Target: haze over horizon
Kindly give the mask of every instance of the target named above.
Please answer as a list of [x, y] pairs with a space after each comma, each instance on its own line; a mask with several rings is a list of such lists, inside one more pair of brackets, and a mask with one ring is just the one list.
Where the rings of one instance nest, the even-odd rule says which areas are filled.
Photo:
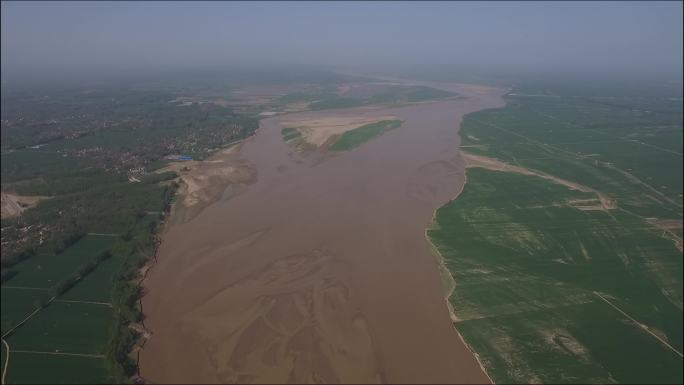
[[565, 72], [580, 71], [681, 76], [682, 60], [682, 2], [541, 3], [403, 2], [344, 3], [260, 2], [255, 3], [231, 2], [178, 3], [174, 2], [35, 2], [23, 3], [2, 1], [2, 83], [23, 79], [53, 80], [68, 75], [169, 71], [228, 67], [318, 66], [369, 70], [446, 67], [492, 70], [555, 71]]

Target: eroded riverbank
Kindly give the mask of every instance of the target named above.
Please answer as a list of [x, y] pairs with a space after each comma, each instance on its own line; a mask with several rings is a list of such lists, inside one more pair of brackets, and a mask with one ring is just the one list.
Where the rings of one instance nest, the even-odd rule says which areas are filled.
[[[478, 110], [503, 106], [502, 89], [441, 83], [438, 87], [459, 93], [467, 98], [399, 107], [297, 113], [263, 120], [259, 132], [240, 146], [240, 159], [256, 171], [256, 180], [227, 199], [216, 201], [189, 221], [172, 226], [163, 237], [158, 262], [146, 283], [146, 324], [153, 333], [141, 355], [141, 375], [151, 382], [488, 382], [486, 376], [454, 330], [444, 300], [438, 270], [424, 234], [434, 210], [455, 196], [464, 186], [464, 164], [458, 153], [458, 126], [463, 115]], [[397, 116], [403, 125], [353, 150], [332, 156], [312, 159], [294, 153], [281, 137], [282, 119], [331, 116]]]

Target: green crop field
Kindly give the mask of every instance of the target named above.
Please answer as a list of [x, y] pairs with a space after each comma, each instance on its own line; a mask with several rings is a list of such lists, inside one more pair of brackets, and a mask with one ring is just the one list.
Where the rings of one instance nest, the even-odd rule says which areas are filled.
[[[111, 343], [119, 337], [116, 327], [122, 315], [114, 312], [113, 290], [116, 285], [121, 285], [121, 274], [128, 259], [132, 258], [132, 249], [128, 243], [121, 243], [122, 236], [87, 235], [59, 254], [47, 255], [38, 254], [11, 267], [17, 274], [2, 284], [2, 321], [3, 339], [10, 345], [10, 356], [7, 379], [13, 383], [70, 383], [74, 382], [97, 383], [110, 382], [117, 378], [114, 357], [110, 356]], [[78, 279], [65, 292], [57, 291], [61, 284], [70, 279]], [[142, 217], [137, 224], [148, 231], [151, 227], [148, 220]], [[42, 372], [34, 373], [28, 370], [31, 364], [38, 365]], [[97, 258], [106, 250], [114, 253], [105, 259]], [[94, 270], [84, 272], [83, 267], [94, 263]], [[26, 319], [25, 323], [8, 333], [13, 328]], [[73, 372], [83, 372], [82, 376]]]
[[111, 291], [114, 283], [122, 267], [123, 259], [119, 256], [115, 256], [98, 265], [95, 270], [84, 278], [74, 287], [64, 294], [61, 298], [67, 300], [105, 302], [110, 302], [112, 295]]
[[648, 222], [654, 218], [682, 221], [682, 101], [664, 97], [562, 96], [549, 92], [511, 93], [504, 108], [477, 112], [466, 116], [460, 129], [464, 151], [544, 173], [593, 189], [615, 201], [616, 208], [601, 207], [597, 193], [577, 191], [540, 177], [469, 167], [466, 186], [460, 196], [437, 211], [433, 228], [427, 232], [455, 281], [450, 300], [456, 319], [455, 326], [496, 383], [648, 383], [682, 383], [683, 268], [682, 254], [672, 238], [681, 237], [681, 227], [666, 232]]
[[13, 334], [6, 339], [12, 350], [16, 350], [71, 353], [84, 354], [103, 354], [106, 343], [109, 337], [109, 331], [106, 325], [112, 324], [112, 309], [108, 306], [88, 303], [68, 302], [62, 302], [58, 300], [49, 305]]
[[[456, 327], [471, 347], [480, 357], [495, 382], [658, 382], [674, 383], [682, 381], [682, 357], [675, 351], [682, 352], [682, 255], [671, 242], [637, 216], [617, 210], [581, 210], [570, 205], [572, 201], [591, 199], [593, 194], [575, 191], [538, 177], [469, 168], [467, 185], [459, 197], [437, 211], [435, 228], [428, 233], [452, 273], [456, 286], [450, 300], [458, 320]], [[652, 335], [636, 324], [634, 320], [647, 326]], [[670, 349], [654, 335], [670, 343]]]
[[464, 148], [473, 153], [497, 158], [506, 162], [538, 170], [597, 189], [618, 200], [620, 207], [646, 217], [669, 218], [682, 218], [682, 102], [669, 98], [613, 98], [514, 95], [507, 97], [507, 106], [501, 109], [477, 112], [465, 117], [461, 129]]
[[328, 87], [318, 90], [313, 90], [307, 93], [297, 92], [283, 96], [277, 101], [283, 106], [288, 103], [297, 102], [309, 102], [308, 108], [312, 110], [327, 110], [341, 108], [349, 108], [380, 104], [388, 105], [406, 103], [413, 103], [455, 97], [454, 93], [429, 87], [421, 86], [379, 85], [375, 86], [355, 88], [350, 92], [340, 95], [335, 87]]
[[100, 357], [73, 356], [17, 352], [12, 351], [10, 369], [7, 373], [6, 381], [10, 384], [92, 384], [109, 383], [104, 359]]
[[37, 255], [12, 267], [17, 273], [7, 284], [11, 286], [43, 288], [48, 289], [59, 281], [76, 273], [81, 266], [95, 259], [97, 255], [106, 250], [117, 240], [117, 237], [92, 235], [86, 235], [75, 244], [59, 254], [43, 255]]
[[39, 307], [39, 304], [48, 299], [48, 290], [44, 289], [28, 289], [8, 287], [3, 286], [0, 292], [2, 301], [1, 305], [2, 327], [2, 332], [11, 329]]
[[72, 158], [65, 157], [55, 151], [43, 151], [35, 149], [23, 149], [4, 152], [0, 155], [1, 160], [0, 165], [3, 179], [1, 180], [5, 183], [19, 179], [37, 177], [45, 173], [52, 174], [71, 169], [77, 165], [78, 161]]
[[399, 127], [401, 124], [401, 120], [385, 120], [374, 123], [372, 123], [344, 132], [329, 148], [334, 151], [343, 151], [350, 150], [362, 144], [367, 141], [388, 131]]

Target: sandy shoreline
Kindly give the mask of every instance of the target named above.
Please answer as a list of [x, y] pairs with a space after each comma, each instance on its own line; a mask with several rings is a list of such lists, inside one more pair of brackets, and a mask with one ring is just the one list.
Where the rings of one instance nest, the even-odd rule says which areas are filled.
[[[256, 178], [242, 183], [242, 191], [211, 203], [192, 218], [171, 226], [164, 235], [157, 264], [146, 281], [146, 324], [153, 333], [141, 353], [141, 375], [151, 382], [403, 382], [462, 383], [491, 382], [451, 324], [435, 262], [424, 233], [435, 210], [458, 194], [463, 188], [464, 165], [458, 154], [458, 123], [464, 114], [484, 108], [503, 106], [502, 90], [469, 86], [445, 85], [468, 98], [395, 108], [390, 112], [406, 122], [401, 127], [347, 153], [315, 162], [298, 156], [282, 141], [280, 116], [265, 119], [256, 135], [244, 141], [236, 160], [256, 171]], [[347, 110], [333, 112], [341, 117], [362, 113], [368, 117], [388, 115], [385, 109], [361, 111]], [[297, 113], [297, 118], [313, 119], [325, 116], [329, 111]]]

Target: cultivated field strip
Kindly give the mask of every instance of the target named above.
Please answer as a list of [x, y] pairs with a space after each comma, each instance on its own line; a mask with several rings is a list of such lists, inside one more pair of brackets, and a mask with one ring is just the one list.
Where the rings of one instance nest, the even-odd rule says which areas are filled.
[[[437, 211], [435, 228], [428, 233], [453, 275], [455, 288], [450, 299], [457, 320], [456, 327], [469, 345], [478, 355], [495, 382], [604, 382], [608, 381], [631, 382], [656, 378], [661, 382], [676, 382], [681, 379], [682, 310], [682, 257], [672, 242], [642, 220], [618, 210], [583, 211], [566, 204], [569, 199], [585, 199], [590, 194], [572, 190], [539, 177], [471, 168], [468, 172], [468, 182], [460, 197]], [[619, 346], [634, 346], [639, 348], [623, 350]], [[541, 207], [529, 209], [533, 202]], [[610, 307], [604, 300], [610, 295]]]
[[105, 350], [109, 340], [114, 316], [111, 301], [111, 292], [116, 274], [120, 271], [122, 259], [117, 257], [110, 258], [99, 263], [96, 268], [64, 293], [55, 295], [51, 286], [73, 275], [84, 263], [92, 261], [97, 255], [109, 249], [117, 239], [111, 236], [89, 234], [59, 255], [38, 255], [11, 267], [18, 272], [2, 287], [3, 363], [3, 383], [47, 383], [55, 381], [70, 382], [107, 383], [108, 377], [105, 361]]

